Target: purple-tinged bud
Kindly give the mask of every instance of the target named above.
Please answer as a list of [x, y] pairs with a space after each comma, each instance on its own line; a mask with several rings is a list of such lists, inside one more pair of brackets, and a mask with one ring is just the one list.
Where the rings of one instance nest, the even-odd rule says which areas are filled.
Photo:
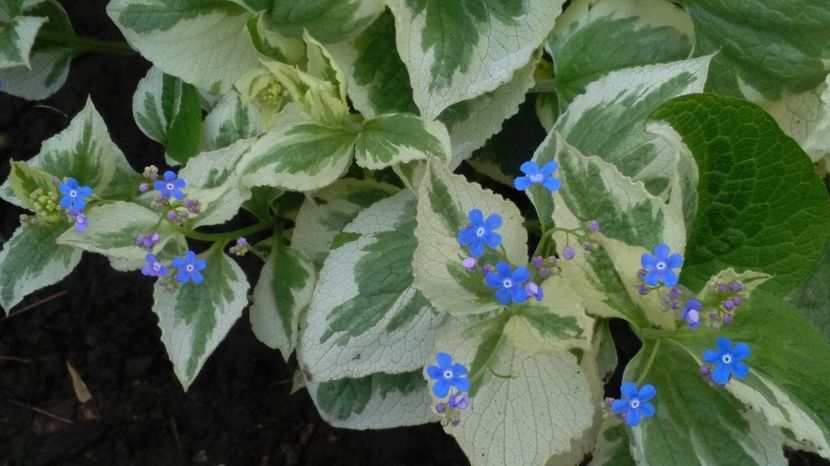
[[158, 169], [155, 165], [152, 165], [145, 167], [143, 173], [142, 172], [143, 177], [152, 181], [154, 181], [159, 178], [158, 177]]
[[88, 222], [87, 217], [83, 214], [78, 214], [74, 215], [75, 227], [75, 232], [83, 232], [88, 226]]
[[551, 256], [546, 259], [546, 260], [548, 264], [552, 267], [556, 267], [557, 266], [559, 262], [559, 258], [555, 256]]
[[166, 215], [167, 220], [171, 222], [175, 222], [177, 220], [178, 216], [176, 212], [177, 211], [172, 210], [170, 211], [168, 211]]
[[247, 239], [244, 237], [240, 237], [236, 240], [236, 244], [239, 246], [243, 247], [248, 245]]
[[591, 243], [586, 242], [586, 243], [583, 244], [583, 248], [586, 252], [590, 252], [593, 251], [594, 247], [595, 246]]
[[741, 296], [737, 296], [733, 298], [732, 299], [732, 300], [735, 306], [736, 307], [740, 306], [743, 302], [743, 298]]
[[701, 365], [699, 368], [699, 372], [702, 376], [707, 377], [710, 375], [711, 370], [709, 366], [707, 365]]
[[638, 292], [641, 296], [644, 296], [648, 294], [649, 293], [649, 289], [643, 285], [639, 285], [636, 287]]
[[540, 256], [536, 256], [531, 259], [531, 265], [536, 268], [539, 269], [543, 267], [544, 263], [544, 259]]
[[444, 403], [437, 403], [435, 407], [436, 412], [442, 414], [446, 411], [446, 404]]
[[730, 314], [726, 314], [723, 318], [722, 320], [724, 325], [730, 325], [733, 321], [733, 316]]
[[733, 291], [738, 292], [743, 290], [744, 289], [743, 284], [739, 281], [734, 281], [729, 284], [730, 289]]
[[615, 399], [611, 397], [606, 397], [604, 400], [605, 407], [606, 406], [610, 408], [615, 400]]
[[709, 318], [714, 321], [715, 320], [718, 318], [718, 314], [715, 310], [709, 312]]
[[138, 188], [139, 192], [144, 193], [146, 193], [149, 189], [149, 185], [146, 183], [141, 183]]
[[452, 410], [462, 410], [466, 408], [469, 403], [469, 399], [466, 395], [462, 394], [454, 394], [450, 396], [448, 402], [448, 407]]
[[568, 246], [563, 249], [562, 254], [563, 258], [566, 260], [572, 260], [575, 256], [575, 251], [572, 247]]
[[670, 291], [670, 295], [672, 298], [677, 299], [681, 297], [682, 295], [682, 291], [677, 287], [673, 287]]
[[472, 257], [467, 257], [462, 260], [462, 265], [465, 269], [469, 271], [474, 269], [476, 266], [476, 259]]
[[549, 277], [551, 274], [551, 270], [548, 268], [544, 267], [540, 269], [539, 268], [539, 273], [540, 277], [545, 278]]
[[647, 273], [648, 272], [644, 269], [639, 269], [637, 274], [638, 278], [642, 279]]
[[460, 418], [458, 417], [454, 417], [451, 421], [452, 426], [457, 426], [460, 422]]
[[733, 300], [732, 299], [728, 299], [723, 302], [723, 309], [730, 312], [734, 310], [736, 306], [735, 305]]
[[591, 232], [598, 232], [600, 229], [600, 225], [598, 221], [596, 220], [590, 220], [587, 224], [588, 230]]
[[493, 267], [490, 265], [484, 265], [481, 269], [483, 275], [485, 275], [485, 276], [493, 271]]
[[200, 201], [191, 199], [184, 199], [183, 204], [188, 211], [194, 214], [198, 214], [201, 209], [201, 205]]
[[524, 287], [525, 292], [530, 296], [535, 297], [537, 302], [542, 300], [543, 296], [543, 292], [542, 288], [537, 285], [536, 283], [532, 282], [528, 282]]
[[730, 290], [729, 285], [725, 284], [720, 284], [718, 287], [718, 291], [722, 293], [725, 293], [729, 291]]

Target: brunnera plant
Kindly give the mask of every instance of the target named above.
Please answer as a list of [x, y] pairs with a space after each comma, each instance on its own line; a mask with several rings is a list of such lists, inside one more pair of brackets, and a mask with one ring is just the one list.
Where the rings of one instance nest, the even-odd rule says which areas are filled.
[[[0, 253], [0, 304], [8, 312], [28, 294], [65, 278], [85, 251], [104, 255], [117, 270], [136, 270], [155, 283], [153, 309], [176, 374], [186, 390], [219, 343], [249, 304], [251, 325], [259, 340], [297, 362], [296, 387], [306, 387], [324, 419], [337, 426], [368, 430], [440, 421], [475, 464], [576, 464], [591, 454], [591, 464], [785, 464], [783, 445], [830, 457], [830, 364], [828, 275], [830, 204], [824, 182], [830, 151], [830, 4], [808, 0], [589, 0], [557, 1], [329, 0], [322, 2], [251, 0], [112, 0], [106, 10], [129, 44], [104, 42], [76, 36], [65, 12], [55, 0], [0, 0], [0, 75], [5, 93], [42, 100], [62, 86], [73, 57], [90, 52], [139, 53], [155, 65], [137, 87], [131, 107], [140, 130], [165, 147], [166, 159], [137, 173], [112, 140], [92, 101], [29, 161], [14, 161], [0, 197], [27, 211]], [[500, 152], [487, 142], [529, 97], [548, 136], [533, 153]], [[605, 381], [619, 366], [611, 320], [623, 320], [643, 346], [624, 368], [620, 395], [606, 398]], [[261, 274], [253, 288], [232, 256], [251, 253], [263, 259]], [[255, 221], [222, 228], [245, 209]]]

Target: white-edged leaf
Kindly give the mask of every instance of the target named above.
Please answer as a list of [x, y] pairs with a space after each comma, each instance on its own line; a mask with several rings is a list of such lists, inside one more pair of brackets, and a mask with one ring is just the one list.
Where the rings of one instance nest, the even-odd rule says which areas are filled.
[[486, 219], [491, 214], [500, 214], [504, 223], [497, 231], [503, 238], [502, 246], [506, 252], [506, 260], [514, 267], [527, 264], [527, 232], [523, 226], [521, 213], [513, 203], [467, 180], [463, 176], [452, 174], [444, 164], [430, 162], [419, 189], [417, 224], [415, 232], [418, 243], [413, 262], [415, 285], [438, 311], [456, 314], [471, 314], [488, 312], [502, 307], [495, 298], [493, 290], [488, 289], [480, 272], [469, 272], [462, 267], [461, 260], [469, 254], [457, 239], [458, 231], [468, 223], [468, 212], [475, 208], [481, 210]]
[[370, 179], [360, 180], [346, 177], [322, 189], [310, 193], [298, 212], [290, 246], [304, 252], [318, 268], [322, 267], [323, 262], [329, 253], [332, 242], [359, 212], [378, 201], [394, 194], [398, 189], [391, 185]]
[[[250, 318], [253, 332], [260, 341], [272, 348], [279, 349], [287, 362], [296, 346], [298, 335], [298, 323], [300, 313], [305, 310], [311, 300], [316, 278], [316, 273], [312, 264], [302, 252], [280, 244], [276, 244], [265, 262], [253, 293], [253, 300], [250, 310]], [[276, 241], [282, 241], [279, 237]]]
[[251, 13], [239, 6], [227, 1], [169, 0], [112, 0], [107, 7], [107, 13], [120, 29], [129, 43], [156, 66], [166, 73], [214, 93], [226, 93], [237, 79], [257, 65], [258, 54], [252, 42], [247, 26]]
[[817, 163], [822, 159], [830, 155], [830, 74], [823, 84], [812, 90], [794, 95], [772, 102], [764, 101], [758, 102], [778, 123], [782, 130], [789, 136], [796, 140], [804, 151], [808, 154], [813, 162]]
[[254, 46], [259, 53], [265, 57], [287, 63], [296, 63], [302, 60], [305, 54], [305, 48], [301, 38], [291, 38], [283, 35], [276, 31], [272, 23], [270, 15], [265, 11], [261, 11], [256, 15], [251, 17], [248, 21], [248, 27]]
[[252, 104], [244, 102], [238, 92], [231, 90], [220, 101], [206, 116], [203, 123], [200, 147], [200, 152], [209, 151], [228, 147], [240, 139], [249, 139], [262, 134], [263, 130], [259, 112]]
[[437, 315], [422, 294], [413, 287], [412, 258], [415, 248], [416, 199], [408, 190], [376, 203], [359, 213], [335, 240], [323, 266], [307, 313], [298, 348], [298, 357], [307, 375], [317, 382], [361, 377], [379, 372], [393, 374], [411, 371], [420, 368], [433, 351], [436, 331], [445, 316]]
[[420, 371], [397, 374], [387, 374], [379, 373], [355, 379], [344, 379], [320, 383], [308, 381], [307, 386], [310, 394], [322, 418], [334, 427], [353, 429], [379, 429], [424, 424], [439, 419], [432, 408], [428, 386], [424, 382]]
[[7, 1], [0, 4], [0, 68], [7, 68], [21, 66], [29, 67], [30, 54], [38, 32], [42, 25], [47, 22], [47, 17], [35, 16], [24, 13], [24, 7], [23, 2], [16, 0]]
[[330, 184], [342, 176], [351, 164], [352, 160], [353, 147], [357, 134], [344, 128], [328, 126], [306, 120], [301, 111], [290, 105], [274, 119], [273, 129], [258, 140], [241, 162], [241, 172], [244, 177], [244, 184], [251, 186], [269, 186], [298, 191], [308, 191], [321, 188]]
[[175, 373], [185, 390], [192, 384], [207, 359], [224, 338], [232, 326], [241, 315], [243, 308], [248, 304], [247, 295], [249, 285], [244, 273], [238, 265], [219, 248], [214, 248], [199, 257], [207, 262], [207, 266], [202, 272], [205, 281], [199, 285], [189, 282], [179, 286], [173, 291], [167, 290], [164, 286], [157, 283], [154, 287], [154, 298], [153, 311], [158, 315], [162, 341], [166, 348]]
[[348, 39], [358, 34], [376, 18], [384, 10], [384, 2], [380, 0], [325, 0], [312, 2], [274, 2], [270, 11], [271, 20], [273, 27], [288, 37], [301, 37], [306, 29], [314, 37], [325, 43], [338, 42]]
[[448, 162], [450, 153], [450, 138], [446, 128], [441, 122], [424, 120], [413, 114], [398, 113], [377, 116], [366, 121], [355, 143], [355, 157], [357, 165], [370, 169], [377, 170], [398, 164], [418, 160], [423, 160], [434, 157], [441, 161]]
[[139, 234], [159, 233], [161, 239], [156, 248], [161, 251], [169, 240], [181, 236], [165, 221], [158, 225], [161, 213], [135, 203], [118, 201], [94, 206], [86, 211], [88, 226], [83, 232], [77, 232], [73, 227], [57, 238], [57, 243], [104, 255], [113, 260], [119, 260], [120, 270], [139, 268], [144, 263], [147, 251], [136, 246], [136, 239]]
[[28, 294], [43, 287], [57, 283], [69, 274], [80, 261], [82, 250], [56, 244], [56, 239], [66, 228], [66, 223], [52, 225], [21, 225], [3, 245], [0, 255], [0, 307], [5, 308], [6, 314]]
[[450, 2], [438, 0], [392, 0], [387, 3], [395, 16], [398, 51], [409, 72], [416, 102], [424, 118], [433, 119], [452, 104], [477, 97], [510, 80], [514, 72], [525, 65], [553, 27], [555, 18], [561, 13], [562, 0], [519, 0], [508, 2], [487, 2], [483, 0], [474, 0], [466, 2]]

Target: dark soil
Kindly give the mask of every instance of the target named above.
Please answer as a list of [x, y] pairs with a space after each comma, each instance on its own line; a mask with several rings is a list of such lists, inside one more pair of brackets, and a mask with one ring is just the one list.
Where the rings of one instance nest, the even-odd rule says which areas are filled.
[[[246, 312], [211, 357], [188, 392], [184, 393], [174, 374], [161, 341], [156, 316], [150, 311], [152, 282], [136, 273], [115, 273], [102, 257], [86, 254], [77, 269], [61, 283], [35, 293], [18, 306], [10, 318], [0, 318], [0, 466], [59, 465], [234, 465], [462, 465], [469, 464], [453, 439], [435, 425], [379, 431], [355, 431], [332, 428], [321, 419], [305, 390], [289, 395], [294, 368], [284, 362], [278, 352], [268, 349], [253, 336]], [[132, 119], [131, 100], [135, 87], [151, 65], [139, 57], [88, 55], [74, 60], [67, 83], [57, 95], [37, 104], [0, 94], [0, 181], [8, 175], [8, 159], [26, 160], [37, 153], [43, 141], [64, 129], [90, 96], [110, 129], [111, 136], [137, 170], [151, 163], [163, 166], [163, 149], [140, 132]], [[100, 39], [121, 40], [120, 34], [105, 15], [106, 0], [63, 1], [79, 34]], [[0, 208], [0, 238], [9, 238], [18, 224], [19, 210], [5, 203]], [[620, 325], [614, 325], [622, 358], [629, 359], [637, 350], [636, 339]], [[82, 405], [77, 399], [67, 365], [73, 366], [91, 392], [92, 400]], [[791, 465], [822, 464], [811, 456], [791, 452]], [[259, 267], [254, 258], [241, 263], [254, 284]], [[619, 373], [610, 383], [619, 385]]]

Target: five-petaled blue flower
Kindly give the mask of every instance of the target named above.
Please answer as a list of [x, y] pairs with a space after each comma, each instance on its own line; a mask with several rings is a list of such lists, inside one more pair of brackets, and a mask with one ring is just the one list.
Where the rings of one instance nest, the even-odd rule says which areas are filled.
[[526, 267], [517, 267], [515, 271], [511, 271], [510, 265], [505, 262], [501, 261], [495, 265], [495, 272], [488, 272], [485, 278], [486, 284], [491, 288], [497, 289], [495, 294], [496, 298], [501, 304], [506, 305], [511, 302], [518, 303], [522, 303], [528, 299], [528, 294], [523, 285], [532, 276]]
[[678, 276], [672, 269], [678, 268], [682, 266], [683, 260], [682, 256], [677, 253], [672, 254], [668, 245], [661, 243], [656, 246], [653, 255], [646, 253], [641, 256], [641, 267], [647, 271], [642, 281], [649, 286], [657, 286], [661, 280], [666, 287], [674, 287], [678, 281]]
[[80, 186], [78, 181], [73, 178], [69, 178], [59, 185], [59, 191], [64, 195], [60, 201], [60, 206], [75, 215], [81, 212], [86, 206], [86, 199], [92, 196], [93, 192], [92, 188], [85, 186]]
[[482, 212], [478, 209], [472, 209], [468, 214], [468, 218], [469, 222], [466, 227], [460, 230], [458, 234], [458, 240], [461, 245], [469, 247], [470, 255], [475, 258], [482, 256], [484, 252], [485, 245], [491, 248], [497, 248], [501, 243], [503, 237], [494, 231], [502, 225], [502, 217], [498, 214], [492, 214], [485, 220]]
[[561, 186], [561, 181], [551, 175], [558, 169], [558, 164], [554, 161], [550, 161], [540, 168], [536, 162], [530, 161], [524, 163], [520, 166], [520, 170], [526, 175], [515, 178], [514, 183], [515, 188], [519, 190], [525, 190], [534, 184], [540, 184], [545, 187], [548, 191], [553, 192], [559, 190]]
[[203, 280], [203, 275], [199, 272], [206, 268], [206, 260], [198, 259], [194, 251], [187, 251], [183, 257], [177, 257], [173, 259], [172, 264], [177, 270], [176, 280], [181, 284], [191, 281], [195, 284], [200, 284]]
[[145, 257], [146, 264], [144, 266], [141, 270], [142, 274], [148, 276], [163, 277], [167, 275], [168, 271], [167, 267], [157, 260], [156, 256], [152, 254], [147, 254]]
[[729, 380], [731, 375], [738, 379], [742, 379], [748, 374], [749, 370], [748, 366], [740, 361], [750, 356], [750, 349], [748, 345], [742, 342], [738, 343], [733, 347], [730, 340], [725, 337], [719, 337], [716, 342], [717, 349], [705, 351], [702, 358], [704, 362], [715, 365], [714, 369], [711, 374], [712, 379], [716, 384], [725, 385]]
[[621, 388], [622, 398], [613, 401], [611, 407], [611, 413], [617, 416], [621, 414], [626, 423], [632, 427], [639, 425], [641, 418], [647, 418], [652, 417], [655, 413], [655, 407], [647, 401], [650, 400], [656, 396], [656, 390], [653, 385], [647, 384], [638, 390], [636, 384], [630, 381], [622, 384]]
[[168, 199], [172, 197], [178, 200], [184, 199], [185, 195], [181, 190], [186, 186], [185, 180], [177, 178], [176, 174], [171, 171], [166, 171], [163, 176], [163, 180], [156, 180], [153, 185], [153, 189], [160, 191], [162, 199]]
[[438, 352], [436, 356], [437, 365], [431, 365], [427, 367], [427, 373], [430, 378], [436, 381], [431, 389], [437, 398], [445, 398], [449, 392], [450, 386], [455, 387], [458, 392], [465, 392], [469, 390], [469, 379], [467, 378], [468, 370], [463, 364], [457, 363], [453, 364], [452, 358], [448, 353]]

